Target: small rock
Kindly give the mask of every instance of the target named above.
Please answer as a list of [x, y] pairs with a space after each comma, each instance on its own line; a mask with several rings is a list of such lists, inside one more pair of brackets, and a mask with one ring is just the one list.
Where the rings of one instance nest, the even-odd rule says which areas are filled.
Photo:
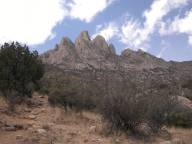
[[42, 95], [40, 95], [39, 98], [44, 98], [44, 96]]
[[40, 113], [37, 111], [32, 111], [32, 115], [38, 115]]
[[91, 126], [89, 129], [90, 134], [91, 133], [96, 132], [96, 128], [98, 127], [94, 126]]
[[32, 120], [37, 118], [36, 117], [35, 115], [34, 115], [29, 115], [28, 118]]
[[48, 132], [44, 129], [37, 129], [37, 132], [42, 135], [46, 135], [47, 133]]
[[39, 126], [35, 124], [31, 126], [35, 129], [40, 129], [40, 126]]

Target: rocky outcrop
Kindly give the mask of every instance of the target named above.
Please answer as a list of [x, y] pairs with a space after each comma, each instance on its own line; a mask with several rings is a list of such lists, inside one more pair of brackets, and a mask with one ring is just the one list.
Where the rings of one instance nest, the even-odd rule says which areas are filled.
[[105, 39], [105, 38], [99, 35], [95, 37], [92, 42], [94, 46], [99, 52], [100, 54], [105, 56], [110, 55], [115, 55], [115, 49], [113, 45], [108, 45], [108, 44]]
[[185, 97], [179, 96], [177, 96], [178, 101], [181, 107], [183, 108], [192, 110], [192, 101]]

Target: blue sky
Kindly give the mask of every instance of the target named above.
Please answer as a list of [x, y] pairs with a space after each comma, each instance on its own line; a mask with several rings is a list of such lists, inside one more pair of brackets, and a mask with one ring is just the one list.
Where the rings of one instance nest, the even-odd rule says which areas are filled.
[[120, 54], [124, 49], [129, 48], [136, 50], [141, 49], [166, 60], [183, 61], [192, 60], [192, 0], [47, 0], [0, 0], [0, 16], [1, 20], [0, 27], [0, 43], [7, 41], [17, 41], [28, 44], [32, 50], [37, 50], [41, 53], [54, 47], [56, 43], [58, 43], [62, 37], [66, 36], [70, 38], [73, 42], [81, 31], [85, 30], [89, 31], [90, 37], [93, 38], [98, 34], [104, 36], [109, 43], [113, 43], [115, 45], [117, 53]]

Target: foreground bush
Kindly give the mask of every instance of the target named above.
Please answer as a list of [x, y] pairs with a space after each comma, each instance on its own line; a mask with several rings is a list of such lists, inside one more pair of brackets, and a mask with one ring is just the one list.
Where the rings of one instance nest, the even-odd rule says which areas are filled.
[[114, 86], [110, 85], [109, 87], [110, 91], [105, 97], [103, 107], [103, 115], [104, 119], [107, 123], [107, 128], [108, 132], [114, 132], [112, 131], [122, 130], [126, 132], [130, 131], [138, 135], [138, 127], [140, 127], [140, 124], [147, 125], [151, 130], [151, 132], [158, 132], [162, 127], [168, 123], [168, 117], [173, 111], [176, 104], [176, 98], [169, 93], [169, 87], [165, 86], [160, 90], [145, 89], [145, 91], [139, 89], [133, 82], [114, 81]]
[[16, 42], [17, 43], [14, 42], [10, 43], [6, 43], [0, 47], [0, 90], [2, 93], [2, 95], [8, 103], [11, 111], [12, 109], [13, 111], [15, 103], [20, 103], [28, 97], [31, 97], [32, 93], [38, 86], [38, 82], [43, 75], [44, 70], [43, 69], [43, 65], [41, 61], [40, 61], [38, 57], [38, 53], [36, 51], [32, 52], [31, 53], [29, 49], [26, 45], [22, 45]]
[[168, 118], [168, 124], [171, 126], [181, 127], [188, 128], [192, 128], [192, 109], [184, 109], [179, 107], [179, 109], [177, 108]]
[[93, 98], [90, 96], [86, 94], [84, 94], [88, 91], [80, 92], [83, 91], [78, 88], [72, 88], [66, 87], [68, 88], [56, 89], [54, 90], [49, 93], [49, 98], [48, 96], [49, 103], [53, 106], [58, 106], [62, 107], [67, 111], [69, 109], [75, 110], [76, 112], [84, 110], [91, 110], [95, 108], [96, 106], [96, 104]]
[[184, 112], [176, 113], [172, 115], [169, 119], [169, 124], [173, 126], [188, 128], [192, 128], [192, 111], [186, 111]]

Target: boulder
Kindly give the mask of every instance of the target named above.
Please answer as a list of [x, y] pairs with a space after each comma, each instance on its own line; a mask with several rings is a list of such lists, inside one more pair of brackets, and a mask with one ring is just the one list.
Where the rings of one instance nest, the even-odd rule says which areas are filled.
[[184, 108], [191, 109], [192, 111], [192, 101], [185, 97], [179, 96], [177, 96], [177, 99], [180, 105]]

